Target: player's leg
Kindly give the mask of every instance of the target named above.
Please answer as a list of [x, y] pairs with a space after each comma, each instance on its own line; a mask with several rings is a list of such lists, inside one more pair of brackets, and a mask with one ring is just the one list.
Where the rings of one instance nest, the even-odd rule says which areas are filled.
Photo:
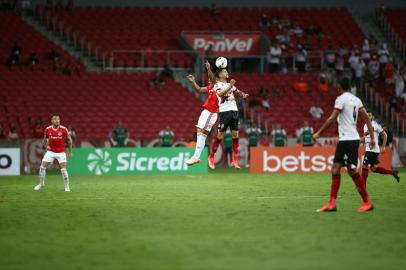
[[317, 212], [333, 212], [337, 210], [336, 203], [336, 201], [341, 182], [341, 176], [340, 172], [342, 167], [342, 164], [338, 162], [334, 161], [332, 168], [332, 178], [330, 194], [330, 198], [328, 202], [324, 206], [317, 210]]
[[215, 113], [210, 113], [209, 111], [205, 110], [204, 110], [199, 118], [199, 120], [197, 126], [197, 139], [195, 151], [194, 155], [188, 160], [186, 162], [187, 165], [192, 165], [196, 164], [200, 162], [200, 157], [201, 153], [205, 147], [206, 139], [212, 127], [215, 123], [217, 120], [217, 114]]
[[34, 190], [39, 190], [45, 186], [46, 170], [49, 164], [53, 162], [55, 157], [53, 157], [52, 152], [48, 151], [47, 151], [44, 156], [39, 170], [39, 184], [34, 187]]
[[368, 195], [365, 183], [363, 179], [360, 175], [357, 169], [358, 161], [358, 153], [359, 141], [347, 141], [345, 145], [345, 151], [347, 158], [346, 163], [349, 176], [352, 178], [357, 190], [362, 198], [363, 202], [358, 209], [359, 212], [363, 212], [373, 210], [373, 205], [368, 196]]
[[240, 167], [238, 163], [239, 147], [239, 117], [238, 112], [233, 112], [232, 118], [230, 122], [230, 127], [232, 135], [232, 149], [233, 153], [232, 158], [232, 167], [237, 168], [235, 169], [240, 169]]
[[66, 192], [70, 192], [70, 188], [69, 177], [66, 167], [67, 164], [66, 153], [58, 153], [57, 159], [59, 164], [60, 169], [64, 184], [64, 188]]
[[218, 130], [216, 138], [213, 141], [208, 159], [208, 162], [209, 168], [213, 169], [215, 168], [214, 159], [215, 153], [216, 153], [219, 146], [224, 137], [226, 131], [228, 127], [228, 123], [229, 119], [228, 114], [230, 112], [221, 112], [220, 115], [220, 121]]
[[382, 167], [378, 167], [377, 165], [379, 162], [378, 158], [376, 161], [376, 165], [375, 163], [373, 171], [374, 173], [385, 174], [391, 175], [398, 181], [396, 182], [400, 182], [400, 178], [398, 174], [398, 171], [390, 169], [387, 169]]
[[336, 203], [336, 201], [341, 182], [341, 169], [345, 161], [344, 158], [345, 154], [345, 150], [344, 148], [345, 144], [341, 141], [340, 140], [337, 146], [334, 158], [332, 169], [332, 178], [330, 194], [330, 198], [328, 202], [324, 206], [317, 210], [317, 212], [332, 212], [337, 210]]
[[368, 154], [370, 152], [366, 152], [363, 160], [362, 173], [362, 178], [364, 182], [365, 187], [367, 183], [367, 179], [369, 174], [369, 168], [371, 167], [372, 172], [374, 170], [374, 166], [371, 166], [370, 162], [370, 158]]

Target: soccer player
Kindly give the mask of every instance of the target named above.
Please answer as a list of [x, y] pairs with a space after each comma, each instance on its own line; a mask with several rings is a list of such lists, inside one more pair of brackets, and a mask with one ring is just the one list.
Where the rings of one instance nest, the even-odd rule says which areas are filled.
[[67, 138], [68, 142], [69, 149], [68, 156], [70, 159], [72, 156], [72, 140], [68, 130], [65, 126], [60, 125], [60, 117], [58, 115], [54, 115], [51, 119], [52, 125], [47, 127], [44, 132], [44, 143], [46, 143], [46, 148], [47, 150], [43, 158], [40, 168], [39, 173], [40, 183], [34, 187], [34, 190], [39, 190], [45, 186], [46, 170], [49, 164], [54, 162], [55, 158], [58, 161], [64, 183], [65, 192], [70, 192], [69, 179], [68, 173], [66, 167], [67, 162], [65, 144], [65, 138]]
[[312, 146], [313, 144], [313, 132], [314, 132], [312, 127], [310, 127], [308, 121], [305, 121], [303, 125], [300, 129], [298, 133], [298, 142], [302, 144], [304, 146]]
[[336, 98], [333, 112], [318, 131], [313, 136], [314, 140], [317, 140], [323, 132], [337, 120], [338, 124], [339, 142], [336, 149], [332, 169], [332, 182], [329, 202], [316, 212], [325, 212], [336, 211], [336, 201], [341, 179], [340, 171], [343, 166], [347, 167], [348, 173], [352, 178], [363, 200], [363, 202], [357, 212], [363, 212], [373, 210], [373, 206], [372, 201], [368, 198], [368, 194], [362, 178], [357, 171], [358, 151], [360, 141], [360, 137], [357, 131], [357, 120], [359, 115], [366, 124], [369, 134], [371, 134], [370, 143], [370, 147], [374, 148], [376, 139], [373, 132], [373, 127], [365, 109], [360, 99], [349, 92], [350, 90], [350, 79], [346, 78], [341, 78], [338, 88], [341, 94]]
[[380, 153], [384, 153], [388, 137], [386, 133], [379, 123], [376, 122], [374, 116], [372, 112], [368, 112], [368, 116], [372, 124], [373, 129], [375, 138], [378, 138], [381, 134], [383, 141], [380, 147], [376, 143], [374, 147], [370, 146], [371, 137], [369, 133], [368, 134], [368, 129], [366, 125], [364, 127], [364, 134], [365, 136], [361, 138], [361, 141], [364, 141], [366, 150], [363, 162], [362, 177], [364, 181], [365, 187], [367, 181], [369, 169], [370, 167], [373, 173], [386, 174], [392, 175], [399, 183], [400, 179], [397, 170], [386, 169], [382, 167], [378, 167], [379, 161], [378, 157]]
[[226, 69], [218, 69], [215, 74], [216, 82], [213, 88], [217, 92], [225, 91], [231, 85], [232, 89], [224, 95], [221, 101], [219, 109], [220, 113], [220, 121], [219, 128], [216, 139], [214, 141], [208, 159], [209, 168], [214, 169], [215, 167], [214, 160], [214, 156], [222, 140], [227, 129], [230, 128], [232, 135], [232, 147], [233, 153], [231, 166], [237, 169], [241, 169], [238, 163], [239, 131], [239, 115], [238, 108], [236, 103], [234, 94], [246, 99], [249, 95], [239, 90], [229, 83], [227, 81], [229, 75]]
[[232, 160], [232, 147], [233, 143], [231, 131], [228, 129], [225, 133], [223, 140], [224, 146], [224, 152], [226, 160], [226, 164], [229, 165], [231, 164]]
[[[198, 93], [203, 93], [208, 94], [207, 98], [203, 106], [204, 110], [202, 111], [198, 121], [197, 128], [197, 141], [194, 155], [185, 162], [189, 166], [199, 163], [201, 161], [200, 158], [201, 153], [205, 146], [205, 143], [207, 136], [216, 122], [217, 121], [220, 98], [227, 94], [233, 88], [235, 83], [236, 83], [234, 79], [231, 79], [230, 84], [225, 88], [216, 92], [211, 85], [211, 78], [209, 81], [209, 86], [205, 87], [201, 87], [197, 84], [193, 75], [189, 75], [187, 77], [192, 84], [195, 89]], [[209, 79], [211, 76], [211, 69], [210, 64], [206, 61], [206, 67], [209, 74]]]
[[280, 124], [276, 124], [275, 127], [271, 133], [273, 144], [274, 142], [274, 146], [279, 147], [287, 146], [287, 140], [286, 131], [283, 129], [282, 129]]

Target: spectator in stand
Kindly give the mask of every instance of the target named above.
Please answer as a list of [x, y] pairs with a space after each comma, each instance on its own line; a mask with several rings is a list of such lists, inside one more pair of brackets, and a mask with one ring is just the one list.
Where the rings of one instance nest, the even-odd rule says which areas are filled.
[[154, 77], [149, 83], [150, 88], [160, 88], [164, 86], [165, 84], [165, 83], [162, 77], [160, 72], [156, 72]]
[[274, 127], [271, 133], [272, 139], [274, 146], [279, 147], [287, 146], [287, 137], [286, 132], [281, 126], [278, 122]]
[[10, 55], [8, 61], [8, 63], [9, 67], [14, 66], [19, 66], [20, 62], [20, 59], [23, 49], [22, 49], [17, 41], [15, 41], [13, 46], [10, 50]]
[[397, 99], [395, 95], [392, 95], [389, 100], [388, 102], [389, 104], [389, 110], [391, 114], [395, 113], [397, 110]]
[[294, 23], [292, 28], [291, 31], [293, 34], [299, 37], [301, 37], [303, 34], [303, 30], [298, 24]]
[[285, 28], [283, 28], [282, 32], [275, 37], [276, 40], [282, 44], [288, 44], [290, 41], [290, 34], [289, 29]]
[[331, 43], [330, 45], [329, 43], [327, 51], [325, 51], [325, 60], [327, 68], [332, 69], [334, 69], [336, 65], [336, 60], [337, 56], [336, 52], [333, 47]]
[[314, 131], [312, 127], [310, 127], [308, 121], [304, 121], [303, 126], [299, 129], [298, 134], [297, 142], [304, 146], [312, 146], [314, 142], [313, 141], [313, 135]]
[[67, 126], [67, 130], [68, 130], [70, 135], [71, 135], [73, 147], [76, 143], [77, 138], [77, 134], [76, 131], [71, 127], [73, 126], [69, 125]]
[[272, 72], [278, 72], [280, 67], [281, 60], [282, 54], [282, 49], [279, 45], [278, 43], [274, 43], [270, 45], [270, 48], [268, 53], [268, 57], [269, 71]]
[[36, 53], [32, 53], [28, 60], [27, 64], [30, 68], [32, 71], [34, 68], [34, 66], [38, 65], [39, 61]]
[[309, 110], [309, 114], [313, 117], [312, 118], [317, 120], [322, 118], [322, 117], [324, 113], [323, 109], [319, 106], [317, 105], [319, 104], [314, 104], [316, 105], [311, 106]]
[[405, 87], [405, 76], [404, 72], [399, 70], [399, 71], [396, 72], [394, 78], [395, 89], [395, 93], [396, 97], [400, 98], [404, 91]]
[[172, 78], [173, 74], [173, 70], [171, 68], [169, 64], [165, 64], [165, 65], [162, 71], [161, 72], [161, 76], [166, 77]]
[[372, 34], [370, 34], [368, 38], [370, 46], [370, 49], [371, 53], [375, 53], [377, 50], [378, 46], [378, 42], [374, 35]]
[[60, 55], [57, 53], [55, 49], [53, 49], [49, 52], [48, 57], [48, 59], [52, 61], [57, 61], [55, 60], [60, 59]]
[[260, 27], [263, 28], [269, 28], [271, 25], [271, 23], [267, 15], [268, 14], [263, 13], [265, 14], [262, 14], [259, 24]]
[[17, 128], [13, 126], [14, 127], [11, 127], [9, 132], [7, 138], [11, 140], [15, 140], [19, 139], [19, 135], [17, 131]]
[[365, 74], [366, 66], [364, 62], [360, 57], [357, 64], [356, 62], [354, 65], [354, 72], [357, 89], [362, 89], [363, 87], [363, 81]]
[[293, 87], [296, 91], [305, 92], [309, 91], [309, 86], [307, 82], [303, 80], [305, 79], [301, 76], [299, 79], [299, 81], [292, 83]]
[[380, 64], [379, 62], [376, 54], [373, 54], [368, 64], [368, 79], [370, 83], [375, 83], [379, 79], [380, 73]]
[[170, 147], [172, 146], [175, 135], [173, 131], [171, 129], [169, 125], [167, 125], [165, 129], [160, 131], [159, 135], [162, 148], [163, 147]]
[[358, 63], [360, 59], [359, 52], [358, 50], [353, 50], [351, 53], [350, 57], [348, 58], [348, 62], [349, 66], [352, 70], [354, 72], [356, 64]]
[[362, 44], [361, 55], [361, 59], [365, 60], [363, 61], [368, 61], [371, 57], [370, 51], [370, 47], [369, 40], [367, 39], [365, 39], [363, 45]]
[[264, 109], [268, 112], [270, 108], [269, 93], [269, 89], [263, 85], [262, 85], [259, 92], [259, 95], [261, 99], [261, 104]]
[[33, 138], [39, 139], [43, 139], [44, 137], [44, 129], [43, 125], [42, 120], [39, 116], [38, 119], [37, 117], [33, 126]]
[[306, 68], [307, 52], [302, 45], [299, 44], [297, 47], [297, 51], [295, 56], [295, 60], [296, 66], [299, 72], [304, 72]]
[[389, 59], [387, 64], [385, 65], [384, 72], [385, 83], [389, 85], [394, 83], [395, 69], [395, 68], [391, 60], [392, 59]]
[[327, 75], [323, 73], [322, 72], [319, 76], [318, 80], [317, 89], [320, 92], [328, 92], [330, 87], [329, 84], [327, 77]]
[[109, 138], [111, 143], [113, 147], [124, 147], [127, 145], [127, 141], [130, 135], [128, 131], [124, 126], [122, 122], [123, 121], [118, 121], [117, 125], [109, 134]]
[[345, 60], [344, 55], [343, 56], [340, 52], [339, 55], [336, 60], [335, 66], [336, 76], [338, 78], [342, 77], [344, 73], [345, 64]]
[[384, 72], [386, 64], [389, 63], [390, 55], [390, 54], [387, 48], [387, 44], [385, 43], [383, 43], [378, 51], [380, 67], [381, 73], [382, 71], [381, 76], [383, 78], [385, 78], [385, 76]]
[[6, 137], [5, 133], [5, 129], [3, 123], [0, 122], [0, 140], [3, 139], [7, 138]]

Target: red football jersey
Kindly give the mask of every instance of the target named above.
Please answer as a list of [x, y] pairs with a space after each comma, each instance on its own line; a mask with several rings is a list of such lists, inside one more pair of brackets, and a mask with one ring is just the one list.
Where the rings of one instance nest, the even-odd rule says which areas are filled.
[[55, 130], [53, 127], [54, 126], [50, 126], [46, 128], [44, 133], [46, 138], [48, 139], [48, 143], [47, 145], [50, 151], [57, 153], [65, 152], [66, 151], [64, 138], [70, 137], [69, 136], [69, 132], [66, 127], [62, 126], [59, 126], [59, 128]]
[[219, 108], [219, 99], [215, 90], [210, 86], [208, 86], [208, 95], [206, 100], [203, 106], [205, 109], [212, 113], [217, 113]]

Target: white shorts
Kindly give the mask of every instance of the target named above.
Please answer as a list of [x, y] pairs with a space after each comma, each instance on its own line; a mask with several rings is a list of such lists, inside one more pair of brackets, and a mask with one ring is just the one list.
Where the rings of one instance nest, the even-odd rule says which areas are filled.
[[195, 126], [201, 129], [203, 129], [209, 132], [215, 123], [216, 123], [218, 115], [217, 113], [212, 113], [205, 109], [201, 112], [201, 114], [198, 121], [198, 124]]
[[55, 159], [57, 159], [59, 164], [62, 163], [66, 163], [67, 161], [66, 154], [65, 152], [57, 153], [51, 151], [47, 151], [44, 156], [42, 160], [43, 161], [50, 163], [53, 163]]

